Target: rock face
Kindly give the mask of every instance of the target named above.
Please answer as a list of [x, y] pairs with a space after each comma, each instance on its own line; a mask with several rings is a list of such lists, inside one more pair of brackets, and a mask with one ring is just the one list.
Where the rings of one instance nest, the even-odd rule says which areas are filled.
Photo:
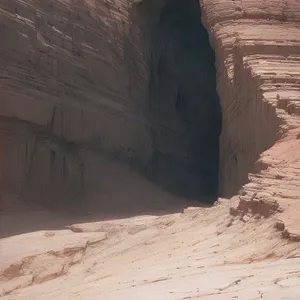
[[129, 1], [48, 1], [44, 3], [37, 1], [2, 1], [0, 5], [2, 43], [0, 48], [1, 70], [1, 126], [5, 163], [3, 167], [5, 186], [16, 190], [25, 198], [43, 198], [47, 203], [80, 195], [84, 189], [85, 167], [77, 150], [89, 147], [128, 163], [141, 170], [151, 179], [174, 191], [193, 196], [205, 196], [215, 200], [218, 188], [219, 136], [221, 129], [221, 113], [216, 91], [216, 77], [213, 52], [208, 43], [208, 36], [201, 23], [199, 5], [193, 0], [184, 3], [178, 0], [133, 2]]
[[299, 240], [300, 232], [298, 217], [300, 192], [299, 183], [299, 132], [300, 120], [299, 113], [300, 87], [299, 74], [300, 33], [298, 24], [300, 20], [300, 4], [296, 1], [267, 1], [263, 3], [255, 1], [208, 1], [202, 0], [201, 4], [205, 25], [209, 32], [212, 45], [216, 52], [216, 62], [218, 73], [218, 88], [223, 115], [223, 131], [221, 137], [220, 181], [221, 185], [220, 189], [226, 196], [234, 194], [245, 183], [239, 194], [239, 204], [231, 210], [233, 214], [239, 213], [243, 216], [248, 213], [255, 214], [259, 212], [267, 216], [280, 212], [280, 220], [276, 226], [282, 231], [282, 235], [293, 240]]
[[[24, 198], [50, 202], [76, 198], [84, 192], [87, 170], [80, 153], [83, 148], [97, 149], [104, 155], [112, 156], [135, 167], [151, 179], [174, 192], [199, 198], [214, 200], [218, 193], [224, 196], [233, 196], [249, 179], [247, 173], [260, 171], [259, 164], [252, 168], [262, 152], [271, 147], [278, 139], [298, 133], [299, 65], [299, 29], [295, 25], [299, 20], [299, 2], [278, 0], [266, 3], [247, 1], [201, 1], [202, 21], [208, 32], [210, 43], [216, 55], [217, 80], [214, 64], [214, 54], [208, 42], [208, 36], [200, 21], [200, 13], [197, 1], [161, 0], [127, 1], [49, 1], [45, 3], [36, 0], [11, 2], [7, 0], [0, 3], [2, 42], [0, 48], [1, 72], [1, 108], [1, 140], [3, 151], [3, 171], [5, 187], [13, 189]], [[222, 132], [219, 145], [219, 135], [222, 127]]]
[[269, 1], [265, 3], [252, 1], [208, 1], [202, 0], [201, 5], [204, 17], [204, 22], [209, 31], [212, 45], [216, 52], [218, 75], [218, 88], [223, 115], [223, 130], [221, 138], [221, 158], [220, 175], [221, 189], [226, 196], [234, 194], [242, 184], [248, 181], [248, 172], [253, 171], [252, 166], [262, 152], [272, 146], [279, 139], [286, 135], [290, 128], [297, 128], [297, 100], [299, 96], [299, 83], [298, 79], [299, 65], [299, 30], [295, 23], [299, 22], [300, 16], [299, 12], [300, 8], [298, 1]]
[[[0, 4], [1, 114], [0, 122], [2, 167], [6, 188], [18, 193], [3, 197], [5, 212], [0, 211], [0, 271], [0, 296], [4, 299], [98, 299], [100, 294], [105, 299], [158, 299], [299, 299], [300, 233], [299, 213], [300, 209], [300, 4], [298, 0], [200, 0], [202, 19], [208, 35], [199, 22], [200, 15], [197, 1], [54, 0], [50, 1], [25, 0], [21, 1], [2, 0]], [[156, 182], [174, 192], [214, 199], [219, 184], [219, 194], [234, 197], [217, 200], [211, 207], [185, 207], [192, 204], [163, 190], [118, 161], [128, 163]], [[69, 210], [51, 211], [26, 202], [19, 204], [20, 198], [46, 203], [66, 203]], [[81, 205], [72, 210], [67, 200], [72, 201], [86, 191]], [[216, 74], [213, 66], [214, 56], [208, 43], [208, 36], [216, 57]], [[219, 183], [216, 175], [219, 164]], [[112, 155], [117, 161], [108, 160]]]
[[[52, 199], [62, 195], [62, 188], [68, 195], [68, 199], [82, 192], [84, 177], [84, 167], [76, 150], [77, 145], [86, 145], [99, 148], [104, 152], [123, 157], [146, 161], [151, 147], [149, 124], [143, 114], [146, 104], [145, 93], [146, 89], [141, 58], [138, 57], [132, 62], [138, 49], [132, 49], [130, 41], [130, 21], [129, 8], [124, 1], [103, 2], [77, 1], [70, 3], [66, 1], [50, 1], [43, 3], [39, 1], [12, 2], [1, 1], [1, 35], [6, 42], [1, 45], [1, 113], [4, 130], [3, 137], [5, 164], [3, 169], [6, 186], [14, 186], [24, 195], [32, 197], [32, 192], [39, 196], [49, 195]], [[130, 67], [134, 70], [137, 63], [138, 72], [131, 72]], [[25, 189], [31, 192], [23, 194]], [[138, 79], [130, 78], [136, 75]]]

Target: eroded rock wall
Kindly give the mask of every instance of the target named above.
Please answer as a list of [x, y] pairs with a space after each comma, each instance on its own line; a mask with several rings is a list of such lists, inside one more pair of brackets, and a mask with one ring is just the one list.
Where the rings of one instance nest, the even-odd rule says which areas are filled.
[[232, 215], [240, 214], [243, 221], [253, 217], [264, 218], [277, 214], [278, 220], [276, 228], [282, 232], [282, 236], [293, 241], [300, 241], [300, 229], [298, 219], [300, 192], [299, 185], [300, 139], [300, 76], [300, 33], [299, 29], [300, 15], [300, 5], [298, 1], [271, 0], [267, 1], [210, 1], [202, 0], [201, 5], [205, 24], [208, 29], [212, 44], [216, 52], [218, 75], [218, 87], [223, 113], [223, 130], [221, 138], [221, 165], [220, 169], [221, 189], [226, 195], [233, 195], [243, 183], [244, 185], [239, 192], [239, 204], [231, 210]]
[[[201, 24], [199, 5], [194, 0], [184, 4], [179, 0], [163, 1], [65, 1], [2, 1], [0, 5], [2, 43], [0, 47], [1, 73], [1, 92], [0, 116], [12, 133], [3, 133], [4, 156], [6, 161], [3, 171], [6, 187], [13, 187], [22, 194], [33, 189], [37, 185], [50, 197], [57, 199], [57, 193], [52, 197], [53, 190], [58, 191], [57, 186], [74, 191], [66, 183], [71, 182], [76, 185], [75, 194], [79, 196], [84, 188], [85, 167], [78, 154], [80, 149], [87, 147], [97, 149], [102, 153], [126, 162], [147, 173], [150, 178], [167, 187], [173, 186], [182, 188], [185, 194], [197, 186], [199, 196], [208, 187], [204, 194], [216, 198], [218, 186], [218, 136], [221, 130], [219, 105], [217, 100], [213, 50], [209, 47], [207, 34]], [[48, 150], [39, 151], [41, 145]], [[24, 129], [21, 134], [18, 126]], [[213, 114], [218, 109], [217, 117]], [[7, 141], [8, 137], [13, 143]], [[19, 152], [12, 150], [18, 148]]]
[[[83, 145], [101, 149], [101, 151], [131, 161], [136, 160], [142, 165], [147, 159], [151, 147], [149, 136], [148, 122], [144, 115], [147, 97], [147, 69], [142, 60], [140, 46], [129, 15], [131, 8], [127, 1], [1, 1], [0, 6], [1, 23], [0, 30], [1, 39], [0, 54], [1, 77], [0, 106], [1, 119], [7, 130], [1, 130], [3, 153], [5, 164], [3, 171], [6, 186], [13, 186], [21, 191], [23, 185], [42, 185], [45, 195], [55, 188], [49, 178], [55, 178], [56, 184], [66, 185], [57, 174], [53, 175], [54, 170], [66, 177], [67, 181], [74, 182], [75, 186], [82, 186], [83, 169], [79, 157], [67, 163], [70, 150], [74, 145]], [[41, 140], [46, 140], [48, 151], [39, 151]], [[39, 156], [44, 163], [38, 163]]]
[[[201, 65], [205, 71], [205, 77], [215, 80], [212, 52], [202, 53], [203, 61], [198, 67], [196, 62], [199, 56], [189, 53], [190, 62], [178, 59], [191, 48], [203, 50], [192, 30], [197, 25], [185, 9], [179, 9], [168, 22], [162, 20], [162, 11], [168, 1], [82, 1], [34, 1], [1, 1], [0, 8], [1, 21], [0, 32], [3, 41], [0, 46], [1, 88], [0, 92], [1, 142], [3, 153], [5, 186], [17, 190], [20, 195], [31, 197], [34, 188], [35, 197], [44, 198], [75, 197], [84, 191], [85, 166], [80, 157], [78, 149], [91, 147], [142, 169], [160, 165], [154, 172], [155, 177], [171, 178], [170, 174], [160, 171], [172, 169], [175, 160], [195, 166], [207, 163], [207, 170], [211, 165], [201, 147], [210, 143], [210, 125], [200, 134], [187, 128], [187, 123], [194, 124], [189, 118], [183, 99], [193, 91], [196, 100], [204, 95], [197, 94], [198, 82], [189, 79], [203, 76]], [[232, 196], [249, 180], [248, 176], [260, 154], [274, 144], [276, 140], [287, 135], [290, 128], [297, 128], [296, 119], [287, 119], [286, 115], [299, 113], [297, 101], [299, 86], [298, 76], [299, 30], [299, 3], [295, 1], [271, 0], [266, 2], [240, 1], [211, 1], [201, 0], [202, 22], [208, 30], [211, 44], [216, 54], [217, 86], [223, 117], [222, 133], [220, 143], [220, 191], [223, 196]], [[197, 101], [190, 108], [199, 120], [215, 118], [206, 113], [199, 117], [205, 110]], [[212, 85], [200, 86], [210, 100], [216, 96]], [[188, 70], [177, 75], [174, 65], [181, 65]], [[163, 157], [172, 157], [171, 164], [168, 159], [157, 160], [157, 151]], [[195, 42], [191, 47], [188, 38], [184, 49], [185, 38], [190, 35]], [[190, 24], [187, 31], [176, 30], [186, 23]], [[177, 168], [183, 175], [187, 168]], [[173, 0], [168, 2], [180, 5], [180, 1]], [[186, 86], [190, 87], [187, 94], [183, 91]], [[288, 63], [289, 72], [285, 67]]]
[[[223, 131], [221, 136], [220, 189], [224, 196], [231, 196], [236, 193], [242, 185], [248, 181], [248, 172], [260, 170], [252, 168], [261, 153], [273, 145], [279, 139], [286, 135], [289, 128], [297, 128], [296, 121], [292, 121], [292, 125], [286, 125], [286, 112], [282, 109], [286, 100], [299, 97], [299, 80], [298, 76], [299, 64], [299, 38], [300, 4], [296, 1], [273, 0], [265, 1], [223, 1], [212, 1], [200, 0], [203, 17], [203, 22], [209, 33], [211, 43], [216, 53], [216, 65], [218, 72], [218, 89], [223, 115]], [[290, 111], [290, 115], [296, 113], [297, 108], [294, 112]], [[293, 120], [294, 116], [288, 119]], [[281, 101], [282, 96], [285, 100]]]

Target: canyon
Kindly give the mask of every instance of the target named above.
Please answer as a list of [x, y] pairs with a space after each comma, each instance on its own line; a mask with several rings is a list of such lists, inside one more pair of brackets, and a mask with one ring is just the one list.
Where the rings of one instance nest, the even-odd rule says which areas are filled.
[[300, 3], [296, 0], [189, 0], [48, 0], [1, 0], [0, 5], [0, 135], [1, 139], [0, 266], [0, 296], [4, 299], [93, 299], [100, 297], [107, 299], [299, 299], [300, 228]]

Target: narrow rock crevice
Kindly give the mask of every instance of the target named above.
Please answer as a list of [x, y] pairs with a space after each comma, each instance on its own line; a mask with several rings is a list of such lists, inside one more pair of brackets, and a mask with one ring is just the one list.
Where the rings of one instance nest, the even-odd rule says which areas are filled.
[[[150, 71], [149, 94], [149, 116], [152, 127], [153, 152], [148, 165], [147, 174], [149, 178], [176, 194], [187, 197], [192, 197], [204, 201], [212, 202], [218, 197], [219, 137], [221, 130], [221, 109], [216, 90], [216, 72], [214, 64], [214, 53], [209, 43], [208, 35], [201, 22], [201, 16], [200, 7], [197, 1], [188, 1], [168, 0], [161, 8], [157, 10], [156, 17], [151, 19], [152, 24], [148, 24], [151, 29], [150, 42], [148, 42], [150, 55], [149, 64]], [[144, 1], [142, 5], [147, 6], [154, 5], [149, 1]], [[145, 12], [152, 10], [143, 8]], [[147, 34], [142, 35], [147, 38]]]

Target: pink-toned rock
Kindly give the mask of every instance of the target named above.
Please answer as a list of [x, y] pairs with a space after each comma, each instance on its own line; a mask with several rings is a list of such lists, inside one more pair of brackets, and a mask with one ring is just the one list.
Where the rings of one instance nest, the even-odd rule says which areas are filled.
[[[299, 299], [300, 235], [299, 221], [300, 203], [300, 142], [299, 138], [300, 60], [300, 3], [296, 1], [272, 0], [263, 1], [201, 0], [202, 18], [216, 55], [217, 87], [223, 114], [223, 128], [220, 145], [220, 193], [232, 197], [209, 208], [195, 208], [184, 200], [172, 196], [123, 167], [104, 159], [96, 160], [88, 151], [80, 152], [74, 145], [84, 145], [85, 150], [92, 146], [122, 158], [123, 153], [132, 163], [136, 157], [144, 164], [150, 156], [152, 143], [145, 111], [149, 78], [142, 30], [147, 27], [148, 18], [139, 18], [139, 12], [145, 11], [144, 1], [37, 1], [4, 1], [0, 3], [1, 28], [0, 63], [1, 72], [0, 135], [5, 154], [4, 173], [7, 186], [18, 191], [17, 196], [2, 198], [1, 225], [9, 234], [0, 241], [0, 294], [4, 300], [51, 299], [166, 299], [241, 299], [280, 298]], [[52, 219], [54, 212], [36, 223], [42, 223], [44, 228], [53, 227], [57, 221], [61, 229], [67, 226], [72, 230], [44, 230], [35, 232], [33, 227], [22, 226], [21, 220], [38, 219], [39, 211], [20, 200], [34, 198], [44, 202], [60, 203], [78, 196], [83, 200], [80, 217], [71, 214]], [[164, 1], [153, 1], [152, 10], [143, 15], [155, 19]], [[160, 142], [168, 149], [178, 149], [162, 135]], [[176, 214], [167, 209], [176, 203]], [[152, 216], [161, 211], [168, 215]], [[119, 208], [120, 216], [115, 213], [115, 207]], [[131, 216], [136, 214], [142, 215], [137, 219]]]

